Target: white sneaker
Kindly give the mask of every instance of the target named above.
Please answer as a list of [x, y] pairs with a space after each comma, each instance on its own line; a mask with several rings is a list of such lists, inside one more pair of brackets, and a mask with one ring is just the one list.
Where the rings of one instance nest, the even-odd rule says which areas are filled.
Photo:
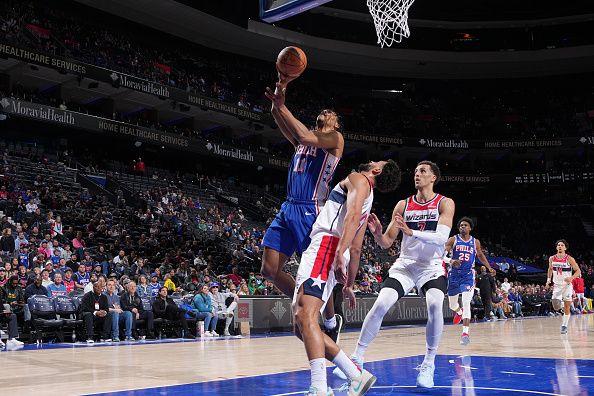
[[426, 388], [433, 388], [434, 384], [434, 376], [435, 364], [428, 364], [423, 362], [418, 368], [419, 372], [416, 382], [417, 387]]
[[[363, 363], [362, 359], [358, 359], [354, 354], [350, 358], [361, 371], [363, 370]], [[335, 367], [335, 368], [332, 373], [341, 379], [346, 380], [347, 378], [346, 376], [339, 367]]]
[[224, 332], [224, 336], [231, 336], [230, 332], [227, 330]]
[[220, 335], [213, 330], [212, 332], [212, 336], [215, 337], [219, 337]]
[[349, 396], [358, 396], [363, 395], [373, 386], [377, 379], [375, 376], [366, 370], [362, 370], [361, 374], [358, 378], [351, 380], [349, 386], [347, 394]]
[[205, 331], [204, 334], [205, 337], [211, 337], [214, 335], [209, 331]]
[[20, 349], [24, 347], [24, 343], [21, 342], [15, 339], [10, 339], [12, 340], [8, 340], [6, 344], [6, 349], [9, 351]]
[[90, 345], [95, 343], [94, 339], [87, 339], [86, 343]]
[[0, 351], [2, 348], [3, 350], [5, 346], [4, 341], [3, 343], [1, 339], [0, 341]]

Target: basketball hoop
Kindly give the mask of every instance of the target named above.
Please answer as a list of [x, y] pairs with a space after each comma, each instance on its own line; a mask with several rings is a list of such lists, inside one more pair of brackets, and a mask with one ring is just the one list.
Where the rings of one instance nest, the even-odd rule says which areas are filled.
[[377, 43], [383, 48], [385, 46], [390, 47], [394, 42], [399, 43], [405, 38], [410, 37], [410, 31], [408, 25], [408, 11], [414, 0], [367, 0], [367, 5], [374, 22], [378, 39]]

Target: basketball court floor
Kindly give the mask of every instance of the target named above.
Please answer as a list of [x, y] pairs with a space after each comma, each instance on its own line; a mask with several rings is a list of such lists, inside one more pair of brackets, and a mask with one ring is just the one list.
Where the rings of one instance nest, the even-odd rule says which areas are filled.
[[[189, 341], [166, 341], [123, 343], [116, 345], [54, 344], [30, 345], [23, 350], [0, 353], [0, 365], [4, 373], [0, 378], [0, 394], [9, 395], [176, 395], [295, 395], [304, 393], [309, 385], [309, 371], [304, 349], [297, 339], [287, 334], [280, 335]], [[460, 327], [451, 325], [445, 327], [439, 354], [436, 360], [435, 389], [422, 391], [415, 387], [416, 372], [415, 367], [421, 363], [425, 347], [424, 327], [395, 327], [382, 329], [379, 336], [367, 352], [365, 367], [377, 376], [378, 380], [368, 395], [583, 395], [594, 394], [594, 315], [572, 316], [568, 335], [559, 334], [560, 318], [531, 318], [472, 324], [471, 331], [472, 343], [466, 347], [459, 344]], [[352, 353], [359, 331], [347, 331], [341, 335], [341, 345], [348, 354]], [[338, 396], [346, 393], [337, 391], [342, 381], [332, 375], [329, 368], [328, 379]]]

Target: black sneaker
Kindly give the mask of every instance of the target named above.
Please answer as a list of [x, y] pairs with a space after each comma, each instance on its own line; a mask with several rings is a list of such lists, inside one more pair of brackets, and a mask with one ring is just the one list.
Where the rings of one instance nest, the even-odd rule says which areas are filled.
[[343, 325], [343, 319], [340, 315], [336, 314], [335, 313], [336, 325], [333, 329], [324, 329], [324, 332], [337, 344], [339, 343], [340, 335], [341, 330]]

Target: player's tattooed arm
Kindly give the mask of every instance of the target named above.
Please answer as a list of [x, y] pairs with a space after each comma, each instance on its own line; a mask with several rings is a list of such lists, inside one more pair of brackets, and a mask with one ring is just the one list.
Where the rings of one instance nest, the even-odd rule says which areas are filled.
[[549, 264], [547, 272], [547, 285], [552, 284], [552, 275], [553, 271], [552, 264], [553, 256], [550, 256], [549, 259]]
[[572, 283], [573, 280], [581, 276], [581, 271], [579, 266], [573, 257], [569, 256], [568, 258], [571, 266], [573, 270], [574, 271], [572, 277], [568, 277], [564, 280], [568, 283]]

